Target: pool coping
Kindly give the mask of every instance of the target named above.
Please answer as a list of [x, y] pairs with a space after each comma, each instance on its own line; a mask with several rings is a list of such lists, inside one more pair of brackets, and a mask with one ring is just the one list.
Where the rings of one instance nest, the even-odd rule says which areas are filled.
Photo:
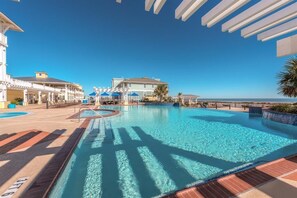
[[[22, 197], [38, 198], [43, 197], [43, 198], [48, 197], [52, 189], [56, 183], [59, 177], [63, 172], [72, 155], [82, 136], [86, 130], [89, 124], [92, 119], [102, 118], [114, 116], [120, 114], [120, 111], [116, 110], [104, 109], [113, 113], [101, 116], [95, 116], [81, 119], [85, 119], [81, 125], [77, 128], [76, 128], [62, 147], [60, 151], [59, 150], [42, 170], [41, 172], [32, 183], [24, 192], [21, 196]], [[79, 112], [69, 117], [70, 119], [77, 118]], [[95, 109], [98, 110], [104, 110], [102, 109]]]
[[290, 174], [296, 172], [297, 168], [297, 154], [294, 154], [287, 157], [280, 158], [245, 170], [223, 176], [198, 184], [171, 192], [160, 197], [167, 198], [198, 198], [215, 197], [219, 196], [223, 198], [236, 197], [241, 194], [247, 192], [265, 184], [270, 182], [275, 181], [282, 177]]

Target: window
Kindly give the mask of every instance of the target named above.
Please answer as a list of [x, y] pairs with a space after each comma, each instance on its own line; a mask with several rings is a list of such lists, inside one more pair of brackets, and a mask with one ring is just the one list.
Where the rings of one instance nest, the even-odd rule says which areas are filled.
[[131, 83], [129, 83], [129, 87], [131, 87]]
[[146, 88], [146, 84], [144, 84], [144, 88]]
[[42, 73], [39, 73], [39, 76], [42, 76]]
[[154, 85], [152, 85], [152, 88], [154, 88]]

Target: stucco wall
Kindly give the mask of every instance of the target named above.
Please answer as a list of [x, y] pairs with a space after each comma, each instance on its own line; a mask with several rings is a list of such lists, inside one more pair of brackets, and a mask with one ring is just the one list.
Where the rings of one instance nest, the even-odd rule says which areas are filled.
[[23, 98], [23, 91], [17, 90], [7, 90], [7, 100], [10, 101], [14, 101], [16, 97], [17, 98]]

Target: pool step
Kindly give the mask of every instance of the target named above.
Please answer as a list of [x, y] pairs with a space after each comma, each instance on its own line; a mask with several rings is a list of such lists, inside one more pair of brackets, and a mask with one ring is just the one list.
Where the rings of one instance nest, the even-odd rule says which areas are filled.
[[100, 120], [98, 127], [99, 129], [99, 134], [98, 136], [100, 140], [105, 143], [112, 142], [114, 141], [114, 137], [113, 130], [111, 126], [111, 124], [109, 120]]

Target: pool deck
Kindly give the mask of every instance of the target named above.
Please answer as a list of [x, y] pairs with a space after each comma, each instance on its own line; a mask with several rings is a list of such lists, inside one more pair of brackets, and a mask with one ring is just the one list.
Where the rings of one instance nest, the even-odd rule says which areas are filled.
[[59, 109], [45, 109], [45, 105], [31, 105], [26, 107], [19, 106], [15, 109], [1, 109], [0, 112], [8, 112], [21, 111], [28, 112], [28, 115], [6, 119], [0, 119], [0, 195], [4, 193], [10, 186], [20, 178], [25, 177], [29, 177], [29, 180], [24, 183], [15, 194], [14, 197], [19, 197], [29, 186], [36, 178], [53, 156], [60, 151], [62, 147], [65, 143], [82, 123], [78, 123], [77, 119], [67, 119], [76, 112], [79, 108], [70, 107]]

